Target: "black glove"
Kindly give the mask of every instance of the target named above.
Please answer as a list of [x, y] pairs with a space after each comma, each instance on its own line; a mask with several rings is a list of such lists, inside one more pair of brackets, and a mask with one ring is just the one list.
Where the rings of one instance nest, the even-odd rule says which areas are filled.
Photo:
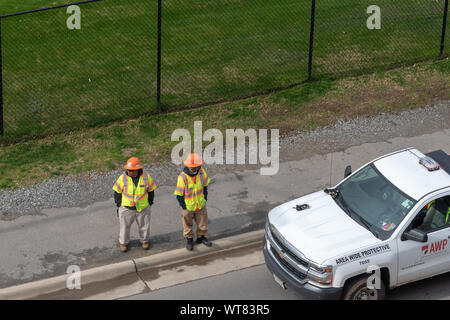
[[179, 204], [183, 210], [186, 210], [186, 206], [184, 196], [181, 196], [177, 195], [176, 197], [179, 203]]
[[149, 205], [152, 206], [154, 202], [155, 193], [154, 191], [150, 191], [148, 197]]

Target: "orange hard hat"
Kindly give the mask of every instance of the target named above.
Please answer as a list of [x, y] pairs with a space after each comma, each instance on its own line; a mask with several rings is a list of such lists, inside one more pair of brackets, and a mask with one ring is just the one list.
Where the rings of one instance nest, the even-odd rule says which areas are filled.
[[201, 157], [200, 155], [193, 153], [191, 155], [190, 153], [184, 163], [184, 165], [187, 167], [198, 167], [202, 166], [204, 162]]
[[142, 164], [141, 164], [139, 159], [136, 157], [130, 157], [132, 158], [128, 159], [126, 164], [124, 168], [128, 170], [138, 170], [142, 168], [143, 168]]

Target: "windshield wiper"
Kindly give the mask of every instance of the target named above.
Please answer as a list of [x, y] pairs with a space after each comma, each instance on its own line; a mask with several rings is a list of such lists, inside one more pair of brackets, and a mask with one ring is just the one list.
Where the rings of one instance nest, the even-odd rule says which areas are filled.
[[379, 236], [378, 232], [374, 230], [373, 225], [366, 220], [361, 216], [355, 213], [354, 212], [354, 216], [356, 216], [361, 224], [376, 237], [379, 238]]
[[326, 193], [332, 196], [333, 199], [335, 199], [340, 196], [340, 191], [337, 189], [333, 189], [326, 188], [326, 189], [322, 190]]
[[361, 217], [362, 216], [357, 215], [360, 222], [369, 230], [371, 230], [372, 226], [368, 221]]
[[379, 238], [378, 234], [377, 232], [373, 230], [373, 225], [352, 210], [347, 204], [343, 198], [339, 190], [337, 189], [325, 189], [324, 192], [331, 195], [334, 200], [339, 203], [341, 207], [347, 215], [349, 215], [352, 219], [356, 220], [355, 216], [356, 216], [358, 220], [357, 221], [373, 234], [375, 237]]
[[379, 236], [378, 232], [374, 230], [373, 225], [369, 223], [369, 222], [360, 216], [358, 214], [359, 220], [375, 237], [379, 238]]
[[339, 205], [344, 211], [347, 215], [352, 216], [352, 212], [351, 210], [346, 203], [338, 189], [328, 189], [328, 188], [324, 190], [324, 192], [330, 195]]

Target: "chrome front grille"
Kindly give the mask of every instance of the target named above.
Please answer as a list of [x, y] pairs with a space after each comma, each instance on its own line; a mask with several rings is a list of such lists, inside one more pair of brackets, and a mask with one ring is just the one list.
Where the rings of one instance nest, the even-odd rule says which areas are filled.
[[294, 253], [286, 246], [280, 240], [276, 234], [272, 233], [272, 236], [274, 240], [280, 247], [283, 251], [285, 253], [289, 255], [297, 262], [307, 268], [308, 268], [308, 262], [300, 258]]
[[306, 278], [306, 274], [303, 273], [298, 270], [292, 266], [279, 256], [279, 255], [272, 246], [270, 249], [272, 252], [274, 257], [276, 257], [278, 262], [280, 263], [287, 269], [292, 273], [299, 279], [302, 280]]
[[270, 248], [269, 252], [274, 259], [279, 265], [283, 269], [294, 278], [295, 278], [302, 283], [307, 282], [306, 278], [308, 271], [308, 260], [300, 258], [301, 253], [294, 253], [295, 249], [276, 232], [278, 231], [272, 232], [268, 228], [266, 231], [266, 237], [270, 244]]

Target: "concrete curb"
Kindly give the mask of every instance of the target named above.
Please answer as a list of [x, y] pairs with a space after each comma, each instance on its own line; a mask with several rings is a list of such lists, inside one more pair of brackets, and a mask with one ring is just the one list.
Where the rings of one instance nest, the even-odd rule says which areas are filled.
[[213, 246], [209, 248], [205, 246], [196, 246], [194, 251], [190, 252], [185, 249], [178, 249], [133, 260], [135, 261], [137, 272], [156, 268], [169, 268], [171, 264], [177, 264], [191, 260], [199, 257], [217, 254], [217, 253], [228, 250], [233, 250], [252, 245], [256, 242], [262, 242], [262, 238], [264, 234], [264, 229], [255, 231], [231, 237], [221, 239], [214, 241]]
[[[98, 284], [106, 282], [131, 274], [135, 274], [138, 276], [141, 271], [148, 271], [154, 269], [171, 268], [171, 265], [175, 265], [203, 257], [215, 255], [225, 251], [241, 249], [262, 241], [264, 230], [255, 231], [235, 236], [214, 241], [212, 247], [200, 246], [196, 246], [194, 252], [189, 252], [184, 248], [156, 254], [141, 258], [103, 266], [81, 271], [82, 286], [86, 286], [93, 283]], [[68, 291], [66, 283], [71, 274], [59, 276], [6, 288], [0, 290], [0, 300], [19, 300], [30, 299], [58, 292]]]
[[[0, 289], [0, 299], [5, 300], [17, 300], [30, 299], [40, 295], [46, 294], [67, 289], [67, 280], [71, 274], [50, 278], [11, 287]], [[88, 284], [94, 282], [107, 281], [136, 271], [134, 262], [131, 260], [81, 271], [81, 277], [83, 284]]]

